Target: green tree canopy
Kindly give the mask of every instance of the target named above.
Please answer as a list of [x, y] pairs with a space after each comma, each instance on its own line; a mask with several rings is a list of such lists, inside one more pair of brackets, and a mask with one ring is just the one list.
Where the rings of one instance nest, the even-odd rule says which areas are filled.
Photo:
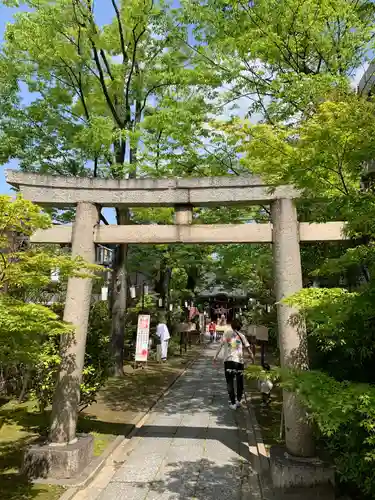
[[0, 196], [0, 246], [1, 250], [0, 259], [0, 335], [1, 339], [0, 362], [14, 362], [27, 364], [35, 361], [37, 357], [46, 354], [41, 348], [46, 338], [50, 335], [59, 335], [70, 332], [72, 328], [69, 324], [62, 322], [52, 310], [39, 304], [37, 298], [43, 289], [51, 284], [51, 272], [58, 269], [61, 281], [72, 275], [83, 278], [92, 276], [94, 271], [101, 269], [97, 266], [87, 265], [81, 258], [73, 258], [69, 255], [50, 250], [28, 245], [27, 238], [36, 230], [49, 228], [51, 224], [49, 216], [45, 214], [35, 205], [19, 196], [14, 200], [8, 196]]

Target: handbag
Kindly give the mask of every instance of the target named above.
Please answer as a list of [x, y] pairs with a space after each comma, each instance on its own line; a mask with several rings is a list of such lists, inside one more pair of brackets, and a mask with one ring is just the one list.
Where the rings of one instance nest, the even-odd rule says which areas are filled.
[[156, 346], [161, 345], [161, 342], [160, 337], [155, 334], [154, 335], [155, 344]]
[[[235, 332], [239, 338], [242, 344], [243, 348], [244, 349], [248, 349], [248, 348], [245, 344], [240, 333], [241, 332], [236, 331]], [[244, 365], [245, 363], [245, 356], [244, 358]], [[254, 364], [254, 361], [253, 362]]]

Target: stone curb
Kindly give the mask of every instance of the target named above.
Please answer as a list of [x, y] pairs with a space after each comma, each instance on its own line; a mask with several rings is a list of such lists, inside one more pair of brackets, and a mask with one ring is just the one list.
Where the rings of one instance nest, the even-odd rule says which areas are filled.
[[70, 488], [62, 494], [62, 496], [58, 499], [61, 500], [70, 500], [74, 497], [78, 490], [78, 488]]
[[261, 470], [265, 470], [265, 471], [269, 469], [269, 454], [268, 454], [264, 444], [260, 426], [257, 420], [255, 412], [252, 405], [251, 398], [251, 394], [245, 396], [249, 414], [256, 441], [256, 444], [259, 457], [263, 457], [263, 461], [261, 458], [262, 465]]
[[272, 488], [270, 481], [270, 469], [269, 454], [268, 454], [264, 444], [261, 432], [261, 427], [258, 422], [251, 401], [251, 393], [245, 393], [246, 405], [248, 412], [248, 416], [250, 429], [249, 433], [249, 444], [254, 449], [250, 442], [251, 432], [253, 435], [253, 439], [255, 442], [256, 463], [255, 468], [257, 468], [257, 477], [260, 488], [262, 500], [267, 500], [274, 498]]
[[141, 427], [142, 427], [152, 411], [157, 405], [163, 397], [167, 395], [175, 384], [197, 360], [201, 356], [202, 352], [206, 346], [193, 358], [190, 360], [182, 370], [159, 396], [143, 415], [132, 426], [132, 427], [126, 435], [118, 436], [116, 438], [112, 443], [110, 443], [100, 456], [96, 457], [85, 469], [78, 478], [70, 479], [52, 480], [54, 479], [46, 480], [41, 479], [32, 481], [37, 484], [45, 484], [67, 486], [71, 487], [63, 493], [59, 500], [71, 500], [79, 490], [84, 488], [93, 480], [95, 475], [100, 472], [109, 456], [116, 451], [117, 448], [126, 440], [130, 441]]

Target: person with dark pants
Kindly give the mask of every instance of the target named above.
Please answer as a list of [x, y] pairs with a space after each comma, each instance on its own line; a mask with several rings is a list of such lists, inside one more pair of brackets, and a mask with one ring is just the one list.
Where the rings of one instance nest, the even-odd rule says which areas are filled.
[[250, 345], [246, 338], [239, 330], [241, 329], [242, 325], [238, 320], [231, 320], [231, 329], [226, 330], [223, 336], [220, 347], [215, 356], [214, 363], [215, 364], [221, 350], [224, 346], [224, 365], [225, 375], [229, 397], [229, 406], [232, 410], [240, 407], [243, 394], [244, 386], [243, 371], [244, 373], [244, 363], [243, 350], [246, 349], [253, 363], [254, 361], [254, 357], [250, 347]]
[[[233, 361], [225, 361], [224, 364], [225, 376], [227, 384], [227, 388], [229, 396], [230, 404], [237, 406], [237, 402], [241, 402], [243, 394], [244, 384], [243, 375], [244, 367], [244, 363], [237, 363]], [[236, 387], [237, 391], [235, 391], [235, 381], [236, 383]]]

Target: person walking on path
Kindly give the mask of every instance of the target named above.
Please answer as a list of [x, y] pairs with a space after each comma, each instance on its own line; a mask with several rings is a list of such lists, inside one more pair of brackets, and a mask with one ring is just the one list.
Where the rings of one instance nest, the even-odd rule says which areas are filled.
[[208, 327], [209, 332], [210, 336], [210, 341], [212, 342], [216, 341], [216, 323], [213, 321], [211, 321]]
[[[242, 325], [240, 321], [234, 319], [231, 322], [231, 328], [224, 332], [219, 348], [213, 361], [216, 365], [216, 361], [223, 347], [224, 347], [224, 365], [225, 375], [229, 397], [229, 407], [234, 410], [240, 407], [244, 389], [244, 380], [243, 376], [244, 368], [244, 359], [243, 350], [246, 349], [253, 363], [254, 363], [254, 357], [249, 343], [245, 336], [240, 331]], [[235, 391], [235, 379], [237, 387]]]
[[167, 326], [165, 320], [165, 318], [161, 316], [159, 320], [159, 322], [156, 329], [156, 334], [159, 339], [160, 339], [161, 351], [161, 357], [162, 361], [166, 361], [167, 359], [168, 347], [170, 336], [170, 334]]

